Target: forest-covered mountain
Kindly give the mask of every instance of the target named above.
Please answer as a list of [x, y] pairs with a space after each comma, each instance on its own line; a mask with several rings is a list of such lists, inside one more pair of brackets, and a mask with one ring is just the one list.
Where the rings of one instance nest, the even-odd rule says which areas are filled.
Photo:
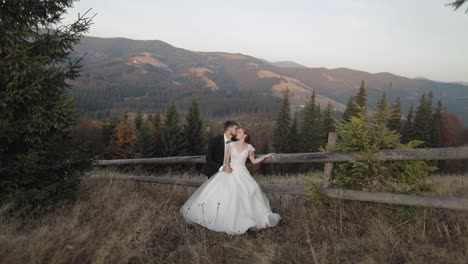
[[220, 116], [238, 113], [272, 114], [277, 112], [282, 92], [286, 89], [290, 90], [292, 104], [299, 107], [307, 102], [314, 89], [317, 94], [317, 102], [324, 107], [329, 101], [338, 112], [343, 111], [350, 96], [356, 93], [363, 79], [366, 83], [369, 106], [375, 105], [382, 92], [386, 91], [390, 101], [400, 95], [404, 112], [412, 104], [416, 104], [422, 93], [432, 91], [434, 95], [434, 103], [440, 98], [449, 111], [456, 113], [468, 124], [468, 86], [460, 83], [452, 83], [438, 82], [425, 79], [412, 79], [388, 73], [371, 73], [343, 68], [334, 69], [318, 68], [308, 68], [293, 62], [285, 62], [273, 63], [247, 55], [216, 52], [196, 52], [175, 47], [158, 40], [134, 40], [123, 38], [109, 38], [87, 37], [75, 48], [74, 56], [84, 56], [84, 69], [81, 77], [73, 83], [74, 87], [71, 93], [75, 96], [77, 105], [82, 111], [96, 114], [101, 117], [108, 116], [111, 111], [163, 111], [171, 99], [183, 109], [192, 97], [198, 97], [203, 115]]

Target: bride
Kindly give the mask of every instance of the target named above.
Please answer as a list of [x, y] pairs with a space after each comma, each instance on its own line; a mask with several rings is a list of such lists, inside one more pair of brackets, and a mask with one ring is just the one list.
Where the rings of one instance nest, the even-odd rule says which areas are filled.
[[254, 153], [255, 150], [250, 143], [250, 132], [244, 128], [239, 128], [236, 137], [238, 140], [227, 145], [227, 153], [224, 160], [225, 169], [217, 173], [201, 185], [186, 202], [180, 210], [186, 221], [190, 223], [197, 223], [213, 231], [224, 232], [228, 234], [243, 234], [249, 229], [261, 229], [276, 226], [281, 219], [279, 215], [271, 211], [269, 201], [258, 184], [252, 177], [245, 165], [246, 160], [248, 157], [253, 164], [259, 163], [272, 156], [273, 152], [256, 159]]

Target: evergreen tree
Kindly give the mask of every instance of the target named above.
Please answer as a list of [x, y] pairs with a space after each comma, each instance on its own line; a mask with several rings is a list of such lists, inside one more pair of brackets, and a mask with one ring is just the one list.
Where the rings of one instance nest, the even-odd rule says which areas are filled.
[[[362, 108], [366, 109], [367, 101], [367, 94], [365, 86], [365, 82], [366, 81], [362, 80], [361, 85], [355, 99], [356, 104], [360, 106]], [[356, 111], [359, 112], [361, 111]]]
[[322, 116], [323, 130], [324, 131], [322, 139], [322, 145], [324, 145], [328, 140], [328, 133], [330, 132], [334, 132], [335, 130], [335, 123], [336, 117], [335, 119], [334, 111], [332, 107], [330, 100], [327, 105], [327, 107]]
[[139, 131], [137, 139], [137, 144], [138, 150], [141, 156], [144, 157], [149, 157], [152, 155], [152, 151], [155, 143], [152, 134], [153, 132], [152, 125], [153, 124], [148, 121], [143, 121], [143, 122]]
[[108, 149], [108, 155], [113, 159], [124, 159], [133, 158], [136, 148], [137, 131], [128, 120], [124, 119], [117, 123], [110, 137]]
[[355, 116], [354, 115], [356, 111], [355, 106], [355, 98], [354, 96], [350, 96], [350, 97], [347, 104], [346, 108], [343, 114], [342, 119], [344, 121], [348, 121], [351, 116]]
[[183, 153], [183, 137], [179, 123], [179, 116], [174, 102], [171, 102], [168, 107], [166, 114], [165, 123], [161, 131], [161, 137], [162, 145], [161, 143], [162, 156], [168, 157], [175, 156]]
[[[462, 5], [468, 2], [468, 0], [454, 0], [448, 4], [454, 8], [454, 10], [458, 10]], [[465, 12], [466, 13], [468, 13], [468, 7]]]
[[383, 124], [387, 124], [390, 118], [390, 112], [388, 108], [388, 104], [385, 90], [382, 94], [382, 95], [376, 106], [376, 108], [374, 114], [374, 120], [379, 123]]
[[431, 145], [433, 124], [432, 119], [432, 93], [429, 93], [429, 95], [424, 94], [422, 95], [415, 115], [413, 124], [409, 133], [412, 140], [413, 139], [420, 140], [424, 142], [420, 147], [428, 147]]
[[414, 110], [413, 109], [413, 105], [411, 105], [409, 109], [407, 118], [402, 127], [402, 133], [401, 131], [402, 137], [402, 142], [405, 143], [410, 142], [408, 141], [412, 140], [411, 134], [410, 134], [413, 129], [413, 114]]
[[80, 67], [80, 59], [73, 59], [70, 55], [74, 47], [78, 44], [84, 33], [88, 31], [91, 21], [86, 15], [80, 17], [70, 25], [58, 26], [62, 20], [67, 8], [72, 7], [73, 1], [68, 0], [46, 1], [25, 0], [21, 1], [0, 1], [0, 158], [0, 203], [11, 203], [11, 209], [22, 209], [18, 213], [27, 211], [37, 206], [63, 199], [74, 198], [82, 172], [91, 165], [88, 155], [83, 152], [83, 148], [70, 140], [70, 129], [75, 122], [75, 114], [72, 103], [63, 96], [71, 80], [75, 80], [79, 75]]
[[161, 117], [159, 113], [155, 113], [153, 117], [152, 116], [152, 121], [155, 128], [159, 128], [160, 130], [161, 126]]
[[162, 133], [162, 128], [161, 115], [157, 112], [152, 118], [152, 128], [153, 126], [152, 135], [153, 142], [152, 147], [151, 153], [152, 152], [150, 156], [155, 157], [159, 157], [163, 154], [162, 141], [161, 135]]
[[401, 115], [401, 106], [400, 97], [397, 97], [394, 104], [393, 105], [390, 112], [390, 119], [388, 122], [388, 127], [389, 129], [394, 131], [401, 132], [402, 128]]
[[431, 144], [432, 142], [432, 147], [441, 147], [442, 143], [441, 142], [441, 134], [442, 114], [443, 108], [441, 100], [438, 101], [438, 102], [432, 118], [433, 123], [432, 124], [433, 128], [432, 129], [432, 137]]
[[349, 121], [350, 118], [354, 116], [355, 118], [361, 111], [360, 107], [361, 108], [366, 109], [367, 101], [367, 93], [365, 88], [365, 84], [364, 80], [362, 80], [361, 85], [358, 92], [355, 96], [351, 96], [348, 101], [347, 106], [344, 113], [343, 114], [342, 121], [347, 122], [345, 121]]
[[299, 113], [295, 112], [289, 134], [290, 140], [290, 147], [289, 151], [293, 153], [301, 151], [300, 150], [300, 141], [298, 127], [298, 114]]
[[321, 144], [322, 130], [322, 125], [320, 121], [320, 108], [316, 105], [315, 100], [315, 90], [311, 97], [309, 103], [305, 107], [302, 114], [301, 130], [300, 134], [301, 150], [305, 152], [315, 152]]
[[290, 90], [286, 90], [283, 95], [283, 99], [282, 106], [279, 113], [278, 117], [276, 121], [276, 128], [275, 130], [273, 146], [276, 152], [281, 153], [285, 153], [289, 152], [290, 140], [289, 136], [291, 120], [290, 112], [289, 91]]
[[413, 148], [422, 142], [420, 141], [412, 141], [407, 144], [400, 144], [400, 136], [397, 132], [389, 130], [382, 122], [368, 121], [365, 111], [359, 105], [357, 109], [362, 109], [358, 116], [352, 117], [348, 122], [344, 122], [337, 124], [337, 134], [339, 139], [336, 144], [332, 149], [337, 152], [348, 152], [353, 151], [360, 152], [367, 156], [366, 160], [355, 162], [350, 162], [338, 163], [335, 169], [334, 183], [339, 188], [348, 188], [360, 190], [371, 190], [388, 192], [420, 192], [430, 190], [430, 186], [428, 181], [429, 173], [435, 169], [430, 166], [424, 161], [405, 160], [401, 161], [384, 161], [379, 159], [376, 154], [381, 150], [388, 149], [404, 149]]
[[204, 153], [206, 148], [205, 139], [203, 131], [203, 122], [200, 116], [197, 100], [193, 99], [187, 116], [183, 131], [184, 143], [185, 155], [200, 155]]
[[140, 112], [138, 112], [135, 118], [135, 126], [138, 131], [140, 131], [140, 130], [142, 126], [143, 118], [143, 114]]

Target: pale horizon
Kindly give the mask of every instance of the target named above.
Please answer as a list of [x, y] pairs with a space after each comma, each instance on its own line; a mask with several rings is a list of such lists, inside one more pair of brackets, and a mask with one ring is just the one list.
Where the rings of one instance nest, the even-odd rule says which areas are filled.
[[240, 53], [272, 62], [285, 61], [292, 61], [310, 68], [346, 68], [373, 73], [386, 72], [410, 78], [422, 77], [436, 81], [449, 82], [468, 82], [468, 36], [466, 32], [468, 25], [468, 15], [463, 7], [455, 12], [451, 7], [445, 6], [449, 1], [429, 0], [379, 2], [367, 0], [351, 1], [344, 0], [326, 3], [319, 1], [289, 1], [285, 6], [279, 1], [238, 1], [234, 3], [225, 3], [213, 0], [200, 2], [182, 1], [165, 2], [144, 0], [126, 1], [100, 1], [82, 0], [69, 10], [63, 23], [69, 23], [76, 18], [78, 13], [83, 13], [92, 7], [91, 14], [97, 13], [90, 31], [87, 36], [110, 38], [120, 37], [138, 40], [159, 40], [176, 47], [198, 52], [217, 52]]

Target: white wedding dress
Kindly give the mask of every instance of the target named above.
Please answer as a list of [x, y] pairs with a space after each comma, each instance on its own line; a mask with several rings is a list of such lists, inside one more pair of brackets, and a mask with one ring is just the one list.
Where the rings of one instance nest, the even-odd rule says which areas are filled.
[[249, 228], [256, 229], [261, 229], [276, 226], [282, 218], [278, 214], [272, 213], [268, 199], [260, 188], [247, 169], [245, 163], [250, 151], [255, 149], [249, 144], [245, 149], [240, 152], [233, 146], [229, 144], [231, 155], [231, 173], [219, 172], [214, 175], [200, 186], [186, 202], [180, 210], [186, 221], [190, 223], [197, 223], [213, 231], [224, 232], [231, 235], [245, 233]]

